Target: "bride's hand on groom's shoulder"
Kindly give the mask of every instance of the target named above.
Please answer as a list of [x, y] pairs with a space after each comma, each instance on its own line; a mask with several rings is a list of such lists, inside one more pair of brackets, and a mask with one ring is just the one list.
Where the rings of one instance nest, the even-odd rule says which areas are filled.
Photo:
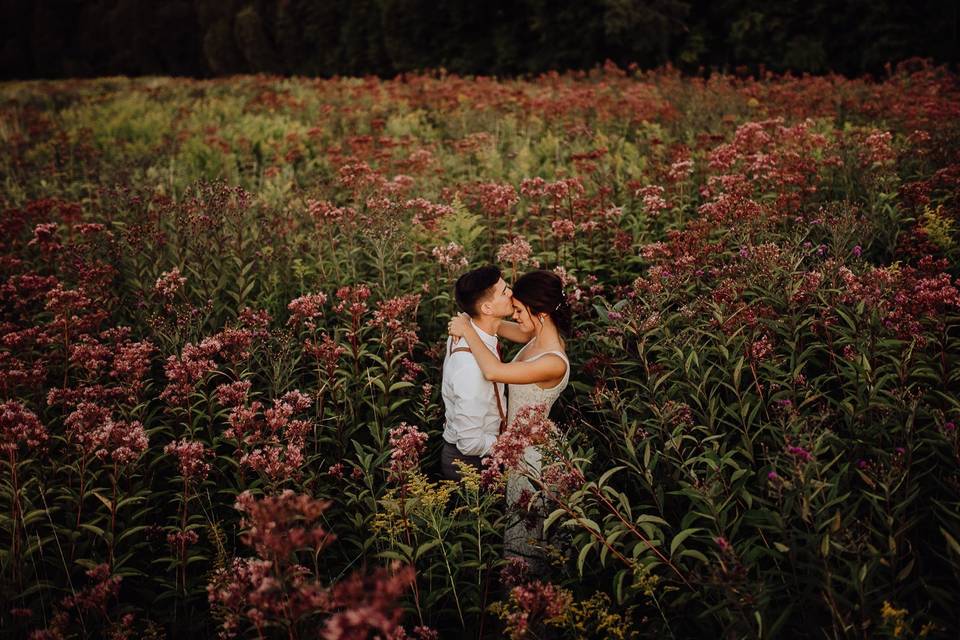
[[453, 316], [448, 324], [448, 333], [452, 336], [459, 338], [464, 336], [467, 328], [469, 325], [469, 315], [465, 313], [460, 313], [455, 316]]

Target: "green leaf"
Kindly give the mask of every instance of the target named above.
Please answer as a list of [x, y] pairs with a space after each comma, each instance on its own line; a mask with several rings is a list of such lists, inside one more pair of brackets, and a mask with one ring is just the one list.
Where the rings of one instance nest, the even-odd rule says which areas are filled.
[[105, 539], [109, 536], [103, 529], [94, 525], [87, 523], [80, 523], [79, 528], [93, 533], [99, 537]]
[[607, 536], [606, 541], [607, 545], [602, 545], [600, 551], [601, 566], [606, 566], [606, 559], [610, 552], [611, 547], [616, 540], [627, 531], [623, 528], [619, 528]]
[[700, 561], [705, 564], [709, 564], [709, 560], [702, 552], [692, 549], [685, 549], [680, 552], [678, 557], [690, 557]]
[[100, 500], [108, 509], [112, 509], [112, 503], [106, 498], [96, 491], [91, 491], [90, 493]]
[[442, 541], [439, 539], [432, 539], [420, 545], [417, 549], [413, 558], [415, 562], [420, 557], [431, 549], [439, 545]]
[[558, 518], [567, 512], [563, 509], [556, 509], [545, 519], [543, 528], [546, 532], [549, 528]]
[[960, 545], [955, 538], [942, 527], [939, 527], [940, 532], [941, 532], [948, 544], [951, 549], [960, 556]]
[[676, 550], [683, 541], [690, 536], [702, 530], [702, 528], [689, 528], [680, 532], [672, 539], [670, 547], [670, 554], [671, 558], [675, 554]]
[[596, 540], [592, 540], [581, 549], [578, 555], [577, 566], [578, 572], [581, 577], [583, 576], [583, 566], [587, 556], [593, 547], [596, 543]]
[[734, 388], [739, 390], [742, 371], [744, 364], [745, 360], [743, 356], [738, 358], [738, 359], [734, 367], [733, 376]]
[[639, 516], [633, 521], [637, 524], [646, 523], [651, 523], [658, 524], [669, 527], [669, 523], [657, 516], [652, 515], [648, 514], [643, 514]]
[[604, 484], [608, 481], [610, 477], [619, 471], [626, 468], [623, 464], [612, 468], [603, 473], [596, 483], [598, 486], [602, 486]]

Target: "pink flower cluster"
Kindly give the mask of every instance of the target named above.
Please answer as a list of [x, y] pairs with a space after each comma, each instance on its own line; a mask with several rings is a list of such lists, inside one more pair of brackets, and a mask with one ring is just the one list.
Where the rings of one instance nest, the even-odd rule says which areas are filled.
[[297, 551], [308, 548], [317, 554], [337, 537], [319, 524], [322, 515], [332, 503], [326, 500], [318, 500], [304, 494], [298, 494], [289, 489], [276, 496], [267, 496], [257, 500], [250, 491], [244, 491], [237, 497], [235, 508], [242, 513], [241, 526], [247, 528], [241, 539], [246, 544], [254, 548], [261, 557], [280, 560], [287, 558]]
[[321, 227], [338, 224], [356, 218], [356, 212], [348, 207], [338, 207], [327, 201], [307, 200], [308, 213], [317, 227]]
[[528, 637], [532, 623], [559, 617], [573, 604], [573, 597], [571, 592], [555, 585], [537, 580], [515, 586], [510, 591], [510, 602], [512, 609], [506, 616], [505, 620], [506, 630], [511, 640], [521, 640]]
[[220, 341], [211, 337], [203, 339], [197, 346], [191, 343], [184, 345], [180, 356], [171, 355], [166, 359], [165, 372], [168, 383], [164, 391], [160, 393], [160, 398], [166, 400], [172, 404], [182, 406], [187, 403], [197, 384], [209, 373], [217, 369], [217, 364], [213, 358], [220, 354], [223, 345]]
[[328, 380], [334, 377], [340, 358], [346, 353], [346, 349], [327, 334], [323, 332], [319, 344], [312, 339], [307, 339], [304, 343], [304, 352], [316, 359], [323, 367]]
[[566, 218], [554, 220], [551, 224], [551, 231], [555, 239], [562, 241], [571, 240], [574, 238], [576, 231], [576, 223], [572, 220]]
[[252, 384], [249, 380], [240, 380], [230, 383], [224, 383], [218, 386], [215, 390], [215, 394], [219, 403], [224, 407], [235, 408], [242, 406], [246, 403]]
[[421, 299], [420, 294], [408, 294], [379, 302], [367, 325], [381, 329], [384, 344], [391, 353], [396, 348], [412, 353], [414, 347], [418, 341], [416, 315]]
[[288, 310], [292, 313], [288, 321], [287, 325], [303, 325], [313, 332], [316, 328], [315, 319], [323, 314], [323, 307], [327, 301], [327, 296], [321, 292], [313, 294], [308, 294], [297, 298], [291, 301], [288, 305]]
[[414, 569], [395, 564], [388, 569], [381, 568], [369, 574], [356, 572], [332, 587], [326, 587], [305, 567], [296, 563], [296, 552], [309, 549], [314, 557], [336, 538], [321, 526], [322, 515], [331, 503], [287, 490], [278, 495], [255, 499], [248, 490], [238, 496], [236, 508], [244, 514], [240, 525], [247, 528], [240, 540], [256, 549], [259, 558], [233, 559], [229, 566], [216, 571], [207, 587], [209, 603], [222, 620], [222, 637], [233, 637], [242, 631], [242, 622], [247, 619], [262, 635], [267, 626], [284, 625], [292, 632], [300, 622], [315, 615], [328, 615], [319, 636], [329, 640], [367, 638], [372, 630], [380, 631], [386, 637], [398, 637], [398, 625], [404, 610], [394, 604], [414, 579]]
[[769, 337], [765, 334], [758, 339], [752, 342], [747, 349], [747, 356], [751, 361], [758, 362], [768, 359], [773, 352], [773, 346]]
[[511, 184], [491, 183], [478, 183], [462, 188], [461, 194], [467, 204], [474, 210], [479, 210], [486, 216], [496, 218], [508, 216], [519, 200], [516, 189]]
[[547, 417], [545, 405], [532, 405], [521, 408], [515, 418], [500, 435], [494, 444], [490, 454], [484, 461], [486, 467], [482, 475], [482, 481], [485, 486], [491, 486], [500, 480], [504, 469], [514, 470], [519, 468], [523, 458], [524, 451], [527, 447], [545, 444], [557, 431], [556, 425]]
[[84, 373], [82, 385], [74, 388], [51, 389], [48, 393], [48, 404], [74, 405], [81, 400], [96, 401], [114, 400], [135, 403], [143, 391], [145, 379], [149, 371], [155, 347], [149, 340], [133, 342], [128, 338], [132, 330], [128, 327], [115, 327], [101, 332], [98, 336], [83, 334], [70, 347], [68, 356], [71, 369], [77, 374]]
[[228, 416], [228, 428], [224, 433], [225, 437], [235, 439], [238, 443], [238, 452], [243, 452], [239, 461], [240, 465], [262, 473], [274, 481], [299, 476], [304, 459], [303, 453], [306, 437], [312, 426], [308, 420], [291, 419], [294, 414], [301, 413], [312, 405], [312, 399], [299, 391], [294, 390], [275, 400], [272, 407], [263, 410], [263, 404], [257, 400], [246, 407], [246, 391], [250, 388], [247, 382], [236, 382], [218, 387], [218, 397], [232, 404], [233, 408]]
[[401, 377], [401, 381], [408, 382], [414, 382], [418, 377], [424, 373], [424, 367], [418, 363], [408, 358], [404, 358], [401, 362], [401, 368], [403, 372]]
[[124, 465], [134, 462], [146, 451], [148, 444], [148, 437], [140, 421], [119, 421], [113, 420], [111, 409], [86, 401], [80, 403], [67, 417], [65, 423], [68, 440], [86, 456], [91, 456], [101, 460], [110, 459], [115, 463]]
[[657, 217], [665, 210], [669, 208], [669, 204], [664, 198], [664, 188], [657, 185], [651, 185], [637, 189], [634, 196], [642, 199], [643, 205], [648, 215], [653, 218]]
[[814, 457], [808, 450], [801, 446], [789, 445], [786, 448], [787, 453], [797, 459], [801, 463], [807, 463], [813, 461]]
[[342, 186], [358, 194], [362, 192], [379, 190], [385, 182], [384, 177], [364, 162], [352, 162], [341, 167], [338, 173], [338, 183]]
[[7, 452], [15, 456], [21, 445], [25, 445], [29, 449], [35, 449], [45, 443], [49, 437], [46, 429], [40, 422], [36, 415], [20, 402], [13, 399], [0, 404], [0, 450]]
[[502, 262], [509, 263], [515, 266], [522, 266], [529, 263], [538, 266], [539, 262], [531, 259], [533, 251], [531, 245], [522, 236], [515, 236], [512, 240], [501, 245], [498, 250], [496, 256], [497, 261]]
[[[108, 435], [105, 442], [109, 451], [109, 456], [116, 464], [129, 464], [138, 460], [148, 447], [148, 437], [142, 424], [138, 421], [110, 421]], [[108, 452], [102, 448], [95, 453], [100, 459], [104, 459]]]
[[404, 208], [412, 213], [412, 224], [421, 226], [429, 231], [434, 232], [438, 230], [443, 219], [453, 213], [453, 207], [446, 205], [433, 203], [423, 198], [417, 198], [404, 202]]
[[864, 141], [864, 148], [861, 161], [864, 166], [881, 165], [889, 165], [895, 162], [896, 156], [892, 143], [893, 138], [891, 133], [886, 131], [874, 131], [868, 135]]
[[182, 556], [188, 546], [191, 546], [199, 542], [199, 535], [193, 530], [181, 531], [172, 532], [167, 535], [167, 542], [176, 549], [179, 555]]
[[[69, 636], [79, 625], [79, 621], [93, 614], [104, 618], [108, 617], [110, 601], [118, 595], [122, 578], [118, 575], [112, 575], [109, 564], [104, 563], [87, 570], [86, 574], [92, 583], [82, 589], [64, 597], [59, 604], [45, 629], [33, 632], [30, 636], [30, 640], [61, 640]], [[132, 624], [133, 618], [131, 614], [121, 618], [127, 625]], [[74, 613], [79, 620], [74, 620]]]
[[[398, 639], [406, 637], [406, 633], [399, 625], [405, 611], [394, 604], [405, 593], [417, 575], [412, 567], [401, 566], [396, 562], [389, 568], [378, 568], [372, 573], [355, 572], [331, 588], [329, 605], [335, 611], [327, 620], [320, 635], [325, 640], [352, 640], [370, 637], [370, 632], [379, 632], [378, 637]], [[437, 637], [423, 628], [417, 635], [424, 640]]]
[[586, 480], [584, 474], [568, 460], [559, 460], [547, 465], [542, 468], [541, 475], [544, 484], [549, 488], [549, 492], [554, 496], [568, 496], [578, 489], [582, 487]]
[[844, 303], [854, 305], [863, 302], [867, 308], [876, 309], [880, 314], [884, 327], [898, 337], [905, 339], [915, 338], [921, 347], [927, 342], [923, 332], [924, 325], [939, 325], [947, 313], [960, 307], [960, 279], [954, 282], [948, 273], [930, 273], [922, 260], [918, 267], [873, 267], [858, 276], [846, 267], [839, 267], [838, 272], [843, 288], [841, 299]]
[[[706, 200], [699, 210], [703, 217], [716, 223], [756, 222], [762, 224], [794, 214], [800, 210], [805, 198], [815, 193], [819, 169], [840, 163], [838, 156], [830, 150], [826, 137], [812, 130], [812, 121], [805, 121], [789, 127], [783, 125], [782, 117], [758, 122], [749, 122], [738, 127], [731, 142], [717, 146], [709, 154], [709, 168], [717, 173], [708, 177], [706, 186], [701, 188], [701, 194]], [[758, 193], [775, 194], [776, 198], [769, 206], [762, 205], [754, 196]]]
[[[283, 620], [288, 614], [288, 605], [292, 605], [283, 594], [283, 584], [272, 575], [273, 562], [256, 558], [233, 558], [229, 565], [216, 570], [207, 586], [208, 598], [211, 608], [221, 621], [221, 638], [234, 638], [241, 632], [243, 619], [251, 621], [259, 631], [268, 622], [276, 619]], [[311, 603], [319, 607], [325, 603], [324, 593], [315, 594], [307, 590], [297, 590], [297, 600], [302, 601], [312, 594]]]
[[680, 182], [686, 179], [692, 174], [694, 167], [693, 161], [689, 160], [678, 160], [670, 165], [667, 174], [667, 179], [671, 182]]
[[335, 295], [338, 301], [339, 301], [334, 308], [336, 312], [340, 313], [347, 311], [351, 316], [358, 317], [367, 311], [367, 307], [366, 300], [370, 297], [371, 293], [370, 289], [367, 285], [361, 284], [354, 286], [344, 286], [337, 290]]
[[154, 288], [158, 294], [167, 299], [172, 299], [182, 288], [186, 283], [186, 278], [182, 276], [179, 268], [176, 267], [169, 271], [161, 273], [160, 277], [156, 281]]
[[541, 178], [537, 177], [523, 180], [520, 187], [521, 194], [530, 199], [547, 199], [550, 203], [550, 208], [556, 210], [561, 204], [568, 203], [584, 195], [586, 189], [579, 177], [566, 178], [551, 182], [545, 181]]
[[212, 466], [205, 460], [213, 456], [213, 451], [209, 449], [200, 441], [190, 441], [183, 439], [166, 444], [164, 453], [177, 456], [181, 476], [188, 482], [203, 481], [207, 476]]
[[71, 289], [64, 288], [63, 284], [58, 282], [53, 288], [46, 292], [45, 297], [46, 301], [45, 309], [53, 314], [53, 319], [47, 324], [47, 333], [52, 336], [79, 336], [86, 333], [95, 333], [107, 316], [106, 311], [99, 309], [87, 290], [82, 287]]
[[62, 246], [58, 237], [58, 225], [55, 221], [48, 223], [42, 223], [37, 225], [34, 230], [34, 237], [28, 244], [28, 246], [38, 246], [43, 254], [48, 254], [55, 253], [61, 250]]
[[421, 456], [425, 450], [427, 435], [423, 433], [415, 426], [403, 422], [389, 431], [389, 443], [392, 448], [389, 470], [389, 481], [396, 483], [403, 483], [407, 475], [418, 468]]
[[693, 416], [692, 409], [687, 403], [670, 400], [665, 402], [661, 409], [661, 419], [667, 424], [672, 426], [674, 425], [693, 426]]
[[464, 253], [464, 248], [456, 242], [451, 242], [444, 246], [437, 246], [432, 249], [432, 255], [439, 265], [447, 269], [452, 272], [456, 272], [468, 266], [468, 261]]

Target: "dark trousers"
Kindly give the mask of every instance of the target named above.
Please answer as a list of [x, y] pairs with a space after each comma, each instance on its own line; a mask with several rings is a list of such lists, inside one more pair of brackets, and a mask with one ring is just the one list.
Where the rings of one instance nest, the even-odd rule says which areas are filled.
[[459, 481], [461, 476], [458, 468], [454, 463], [455, 460], [459, 460], [468, 464], [479, 470], [482, 470], [481, 456], [466, 456], [459, 451], [456, 445], [444, 441], [444, 445], [441, 454], [441, 469], [444, 479]]

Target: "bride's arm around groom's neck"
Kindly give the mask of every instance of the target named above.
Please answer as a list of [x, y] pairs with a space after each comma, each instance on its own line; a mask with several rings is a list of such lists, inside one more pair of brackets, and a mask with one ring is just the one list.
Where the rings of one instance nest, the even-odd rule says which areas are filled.
[[498, 336], [516, 343], [525, 344], [531, 340], [534, 335], [534, 331], [525, 332], [518, 323], [512, 321], [504, 320], [500, 322], [497, 332]]

